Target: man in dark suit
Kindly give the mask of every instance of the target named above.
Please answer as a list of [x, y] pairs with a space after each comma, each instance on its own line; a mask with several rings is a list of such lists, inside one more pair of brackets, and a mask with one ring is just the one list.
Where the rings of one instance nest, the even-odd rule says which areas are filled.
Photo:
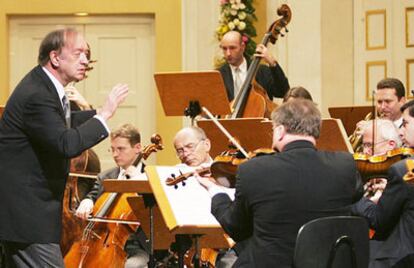
[[[406, 183], [403, 178], [407, 171], [406, 161], [413, 161], [412, 158], [408, 160], [402, 160], [391, 166], [388, 172], [388, 179], [385, 190], [376, 192], [381, 194], [377, 194], [371, 197], [364, 197], [353, 206], [353, 213], [367, 218], [371, 227], [376, 231], [374, 236], [370, 243], [370, 268], [391, 267], [414, 267], [414, 186]], [[414, 147], [414, 101], [410, 101], [401, 107], [403, 121], [400, 132], [404, 143], [410, 147]]]
[[[94, 208], [94, 204], [98, 198], [102, 195], [103, 191], [102, 181], [106, 179], [142, 179], [147, 180], [144, 170], [145, 165], [141, 162], [134, 166], [134, 162], [141, 152], [141, 139], [140, 134], [137, 128], [130, 124], [125, 124], [111, 132], [110, 136], [111, 142], [111, 150], [113, 158], [117, 166], [109, 169], [100, 173], [91, 190], [81, 202], [76, 211], [75, 215], [83, 219], [87, 219], [91, 214]], [[124, 248], [127, 254], [127, 259], [124, 267], [146, 267], [149, 260], [149, 248], [146, 242], [146, 236], [140, 227], [138, 231], [130, 236]]]
[[320, 113], [312, 101], [297, 99], [285, 103], [273, 113], [273, 146], [279, 153], [254, 158], [239, 166], [237, 174], [236, 191], [234, 201], [225, 193], [209, 178], [198, 177], [200, 183], [207, 188], [212, 197], [212, 212], [223, 228], [236, 242], [244, 241], [246, 247], [239, 252], [235, 267], [291, 267], [297, 232], [301, 226], [311, 220], [321, 217], [347, 214], [356, 192], [357, 174], [355, 163], [351, 154], [343, 152], [327, 152], [317, 151], [315, 147], [316, 140], [320, 132], [321, 118]]
[[127, 85], [118, 85], [113, 88], [101, 109], [70, 114], [67, 98], [64, 92], [64, 86], [73, 81], [83, 80], [88, 65], [86, 41], [75, 29], [64, 29], [51, 32], [43, 40], [40, 46], [38, 60], [39, 65], [29, 72], [17, 86], [8, 100], [0, 125], [0, 182], [0, 238], [6, 246], [10, 262], [18, 267], [63, 267], [63, 261], [59, 246], [61, 231], [62, 198], [69, 169], [69, 159], [78, 155], [83, 151], [102, 141], [109, 133], [106, 122], [115, 112], [118, 106], [127, 97], [128, 89]]
[[[244, 57], [245, 43], [240, 33], [236, 31], [228, 31], [223, 37], [220, 44], [226, 63], [218, 69], [222, 75], [227, 92], [228, 97], [230, 101], [234, 99], [243, 83], [246, 77], [248, 68], [251, 60]], [[255, 56], [262, 58], [268, 65], [260, 65], [256, 75], [256, 80], [267, 92], [270, 99], [274, 97], [282, 98], [289, 88], [288, 80], [278, 62], [268, 53], [268, 49], [263, 44], [259, 44], [257, 47]]]

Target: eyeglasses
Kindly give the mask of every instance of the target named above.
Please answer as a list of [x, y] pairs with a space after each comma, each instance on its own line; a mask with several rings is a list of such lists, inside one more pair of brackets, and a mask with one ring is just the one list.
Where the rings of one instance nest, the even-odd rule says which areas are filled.
[[372, 147], [385, 142], [388, 142], [388, 140], [383, 140], [378, 142], [373, 144], [373, 143], [368, 142], [366, 143], [362, 143], [363, 148], [370, 149], [368, 148], [372, 148]]
[[108, 149], [108, 152], [111, 153], [122, 153], [124, 152], [129, 148], [125, 147], [112, 147]]
[[202, 141], [204, 141], [204, 139], [202, 139], [197, 142], [188, 143], [182, 147], [178, 148], [176, 148], [176, 154], [179, 156], [181, 156], [186, 152], [190, 153], [195, 151], [195, 150]]

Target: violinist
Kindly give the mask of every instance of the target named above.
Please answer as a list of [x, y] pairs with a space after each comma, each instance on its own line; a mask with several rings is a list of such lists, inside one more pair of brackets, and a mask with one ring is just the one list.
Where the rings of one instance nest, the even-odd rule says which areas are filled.
[[212, 161], [213, 161], [209, 153], [211, 146], [210, 141], [207, 137], [205, 133], [201, 128], [197, 127], [186, 127], [177, 132], [175, 136], [173, 141], [177, 156], [180, 160], [181, 164], [192, 167], [207, 166], [211, 165]]
[[[352, 209], [354, 214], [362, 216], [368, 220], [370, 227], [376, 231], [374, 236], [370, 243], [370, 268], [385, 267], [414, 267], [414, 233], [413, 229], [414, 223], [414, 187], [408, 184], [403, 180], [403, 176], [407, 173], [406, 160], [401, 160], [390, 167], [388, 171], [387, 182], [386, 186], [380, 197], [375, 200], [365, 197], [355, 204]], [[409, 101], [401, 107], [402, 116], [403, 120], [400, 132], [403, 142], [410, 147], [414, 147], [414, 101]]]
[[297, 232], [302, 225], [309, 221], [320, 217], [349, 214], [349, 208], [356, 193], [357, 177], [356, 165], [351, 154], [343, 152], [328, 152], [318, 151], [315, 146], [316, 140], [320, 134], [321, 120], [321, 115], [314, 103], [308, 100], [296, 99], [285, 103], [272, 113], [273, 129], [273, 147], [281, 153], [256, 157], [240, 165], [237, 173], [236, 190], [234, 202], [210, 177], [198, 177], [199, 182], [206, 188], [212, 197], [212, 212], [227, 234], [237, 242], [247, 240], [246, 245], [239, 255], [234, 267], [291, 267]]
[[17, 267], [64, 267], [63, 260], [59, 244], [61, 233], [62, 198], [69, 169], [69, 159], [100, 142], [109, 135], [106, 121], [111, 118], [120, 104], [128, 94], [128, 85], [118, 85], [113, 88], [101, 109], [76, 113], [70, 113], [63, 87], [71, 82], [83, 80], [89, 62], [87, 58], [87, 45], [82, 35], [72, 28], [51, 31], [42, 41], [39, 50], [38, 61], [39, 65], [29, 72], [16, 87], [9, 99], [0, 122], [0, 158], [2, 163], [0, 170], [2, 175], [0, 179], [0, 239], [4, 242], [10, 262]]
[[[135, 160], [141, 152], [141, 139], [140, 134], [137, 128], [130, 124], [125, 124], [111, 132], [110, 136], [111, 142], [111, 150], [113, 158], [117, 166], [98, 174], [98, 179], [95, 183], [92, 189], [81, 202], [76, 212], [77, 216], [83, 219], [87, 219], [91, 214], [93, 210], [95, 202], [103, 192], [102, 180], [109, 179], [126, 179], [128, 175], [132, 178], [146, 178], [144, 171], [144, 163], [139, 163], [137, 167], [133, 166]], [[149, 259], [149, 250], [144, 232], [139, 227], [138, 231], [129, 238], [125, 246], [125, 250], [127, 254], [127, 260], [124, 267], [146, 267]]]
[[[218, 69], [223, 77], [229, 100], [233, 100], [242, 86], [247, 74], [247, 70], [250, 63], [250, 59], [247, 59], [244, 55], [246, 45], [245, 36], [242, 36], [238, 31], [228, 31], [223, 37], [220, 44], [226, 63]], [[282, 98], [289, 88], [289, 83], [282, 69], [278, 63], [269, 52], [266, 46], [260, 43], [257, 47], [255, 56], [262, 58], [269, 65], [260, 65], [256, 75], [256, 80], [267, 92], [270, 99], [274, 97]]]
[[[174, 139], [174, 145], [177, 155], [180, 160], [182, 165], [194, 167], [208, 167], [212, 164], [213, 160], [209, 153], [211, 146], [210, 141], [206, 135], [203, 129], [196, 127], [186, 127], [178, 131]], [[229, 268], [233, 265], [237, 258], [237, 254], [234, 250], [230, 249], [231, 250], [220, 250], [214, 264], [215, 268]], [[224, 184], [229, 184], [229, 182], [220, 181]], [[222, 180], [226, 180], [225, 178], [221, 178]]]

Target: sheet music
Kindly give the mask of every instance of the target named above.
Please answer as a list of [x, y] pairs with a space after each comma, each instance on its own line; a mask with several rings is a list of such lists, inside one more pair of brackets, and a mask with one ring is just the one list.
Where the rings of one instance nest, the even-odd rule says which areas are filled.
[[[211, 198], [207, 190], [202, 187], [194, 177], [188, 178], [185, 182], [185, 187], [180, 182], [177, 189], [173, 186], [166, 185], [165, 180], [173, 174], [177, 176], [181, 173], [186, 173], [194, 170], [195, 168], [179, 166], [160, 166], [156, 167], [163, 189], [170, 204], [178, 224], [182, 226], [187, 225], [197, 225], [216, 226], [220, 226], [213, 215], [211, 213]], [[234, 200], [235, 189], [224, 188], [229, 197]]]

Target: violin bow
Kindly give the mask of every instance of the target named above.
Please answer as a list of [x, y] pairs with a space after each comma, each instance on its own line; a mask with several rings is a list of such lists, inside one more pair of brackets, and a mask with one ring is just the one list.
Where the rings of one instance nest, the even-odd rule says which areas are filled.
[[210, 112], [207, 108], [203, 107], [202, 108], [202, 109], [206, 114], [216, 125], [231, 142], [232, 143], [237, 147], [244, 156], [248, 159], [250, 158], [248, 154], [244, 149], [237, 141], [224, 127]]

